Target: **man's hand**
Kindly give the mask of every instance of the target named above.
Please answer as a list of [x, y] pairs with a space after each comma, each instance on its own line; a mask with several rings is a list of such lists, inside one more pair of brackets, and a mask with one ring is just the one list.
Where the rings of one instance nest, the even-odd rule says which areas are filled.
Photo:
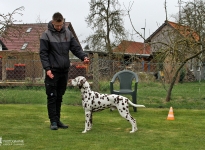
[[46, 72], [48, 76], [52, 79], [54, 78], [54, 76], [51, 71], [52, 70], [49, 70]]

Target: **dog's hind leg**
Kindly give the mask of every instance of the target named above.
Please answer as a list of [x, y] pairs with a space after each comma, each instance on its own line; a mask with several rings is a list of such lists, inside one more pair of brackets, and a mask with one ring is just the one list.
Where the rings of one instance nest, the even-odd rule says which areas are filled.
[[82, 133], [86, 133], [89, 129], [91, 125], [90, 120], [91, 115], [91, 111], [85, 111], [85, 128], [83, 132], [82, 130]]
[[136, 120], [130, 115], [129, 111], [127, 112], [123, 110], [118, 109], [119, 112], [121, 116], [127, 120], [128, 121], [129, 121], [132, 126], [132, 131], [131, 129], [130, 133], [133, 133], [139, 129], [137, 129]]
[[138, 130], [137, 128], [137, 124], [135, 119], [129, 114], [130, 115], [130, 119], [129, 122], [130, 122], [132, 126], [132, 131], [131, 129], [130, 133], [133, 133]]

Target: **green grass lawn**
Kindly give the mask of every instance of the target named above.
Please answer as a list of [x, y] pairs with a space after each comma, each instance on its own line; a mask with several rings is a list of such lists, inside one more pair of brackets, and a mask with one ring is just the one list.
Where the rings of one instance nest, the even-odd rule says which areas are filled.
[[[62, 120], [64, 123], [69, 125], [69, 129], [60, 129], [56, 131], [51, 131], [49, 128], [49, 121], [47, 115], [47, 110], [46, 105], [42, 104], [0, 104], [0, 137], [2, 137], [2, 142], [0, 149], [10, 150], [23, 149], [27, 150], [31, 149], [66, 150], [137, 150], [135, 149], [144, 150], [202, 150], [205, 146], [205, 126], [204, 128], [205, 120], [205, 110], [187, 109], [176, 109], [173, 107], [174, 111], [175, 121], [170, 121], [166, 120], [170, 108], [138, 108], [138, 112], [135, 113], [130, 106], [130, 111], [132, 115], [137, 121], [139, 130], [132, 134], [129, 133], [131, 126], [128, 122], [119, 115], [117, 111], [110, 112], [109, 109], [93, 114], [93, 129], [85, 134], [81, 133], [84, 129], [84, 112], [81, 106], [62, 105]], [[10, 140], [23, 140], [23, 145], [3, 145]]]
[[[122, 118], [116, 110], [110, 113], [109, 109], [93, 114], [93, 129], [85, 134], [81, 133], [84, 129], [84, 122], [85, 118], [83, 109], [81, 105], [81, 96], [78, 88], [68, 88], [64, 96], [62, 111], [62, 120], [65, 124], [69, 124], [69, 129], [60, 129], [56, 131], [51, 131], [49, 127], [50, 123], [47, 115], [45, 87], [33, 87], [29, 88], [25, 87], [0, 88], [0, 149], [11, 150], [21, 149], [29, 150], [37, 149], [60, 150], [137, 150], [135, 149], [144, 150], [176, 150], [174, 149], [183, 150], [204, 149], [205, 134], [205, 91], [205, 80], [200, 83], [196, 82], [188, 83], [176, 84], [172, 92], [172, 98], [170, 102], [165, 102], [166, 92], [160, 83], [155, 82], [139, 83], [138, 90], [138, 104], [143, 104], [147, 108], [138, 108], [138, 112], [134, 113], [132, 107], [130, 107], [130, 112], [137, 121], [139, 130], [136, 133], [130, 134], [131, 126], [126, 120]], [[175, 121], [170, 121], [166, 120], [169, 110], [172, 105], [174, 111]], [[106, 87], [101, 93], [109, 93], [109, 86]], [[15, 145], [18, 141], [23, 142], [23, 145]]]
[[[142, 104], [149, 108], [169, 108], [171, 105], [175, 108], [192, 109], [205, 109], [205, 82], [204, 79], [201, 83], [197, 82], [193, 82], [180, 84], [176, 84], [173, 89], [172, 94], [172, 98], [170, 102], [166, 102], [166, 91], [161, 83], [157, 82], [139, 83], [138, 88], [137, 96], [137, 100], [138, 104]], [[0, 104], [46, 104], [46, 99], [45, 88], [43, 87], [37, 88], [39, 87], [26, 88], [28, 87], [12, 87], [8, 88], [4, 88], [0, 89]], [[71, 88], [69, 87], [66, 92], [63, 98], [63, 103], [69, 105], [81, 105], [81, 95], [80, 91], [77, 87], [75, 88]], [[106, 91], [100, 91], [100, 93], [105, 93], [109, 94], [109, 86], [107, 85]], [[131, 96], [125, 95], [126, 96], [131, 99]], [[106, 83], [109, 84], [109, 82]]]

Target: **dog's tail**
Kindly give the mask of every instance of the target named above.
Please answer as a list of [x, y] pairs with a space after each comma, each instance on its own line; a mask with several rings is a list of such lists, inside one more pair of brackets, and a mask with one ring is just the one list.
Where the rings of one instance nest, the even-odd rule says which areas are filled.
[[146, 107], [144, 105], [140, 105], [132, 103], [129, 99], [128, 102], [128, 103], [133, 106], [136, 107]]

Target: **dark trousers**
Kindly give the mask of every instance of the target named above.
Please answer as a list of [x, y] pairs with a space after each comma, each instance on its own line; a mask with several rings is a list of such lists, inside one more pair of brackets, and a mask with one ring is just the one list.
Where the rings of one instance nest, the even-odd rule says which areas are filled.
[[51, 72], [54, 74], [54, 78], [52, 79], [47, 76], [46, 76], [45, 80], [45, 84], [47, 97], [47, 103], [48, 115], [51, 123], [52, 122], [56, 122], [60, 121], [61, 105], [63, 97], [64, 94], [67, 86], [68, 77], [68, 73], [66, 72], [64, 73], [60, 72]]

